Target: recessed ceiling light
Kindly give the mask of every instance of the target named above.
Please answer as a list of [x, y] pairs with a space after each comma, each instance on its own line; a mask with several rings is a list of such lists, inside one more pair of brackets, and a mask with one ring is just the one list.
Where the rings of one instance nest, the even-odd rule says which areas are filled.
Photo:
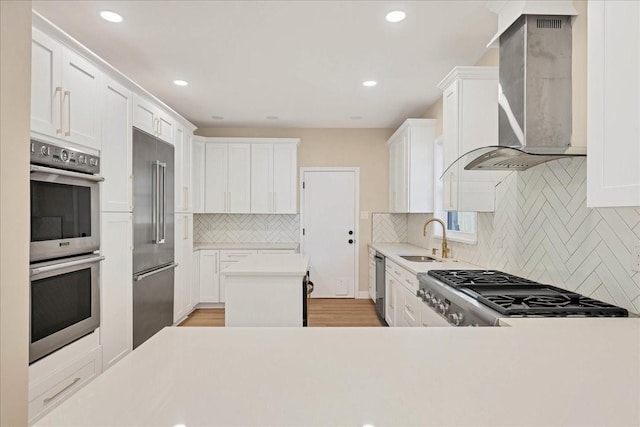
[[178, 86], [187, 86], [188, 84], [189, 83], [183, 80], [174, 80], [173, 83]]
[[353, 120], [360, 120], [364, 117], [360, 116], [351, 116], [350, 119]]
[[377, 82], [372, 80], [367, 81], [363, 82], [363, 85], [366, 87], [372, 87], [377, 85]]
[[404, 11], [392, 11], [387, 14], [385, 18], [388, 22], [390, 22], [394, 23], [399, 22], [405, 19], [406, 15]]
[[215, 115], [210, 117], [213, 119], [216, 120], [224, 120], [224, 117], [223, 116], [219, 116]]
[[276, 120], [279, 118], [276, 116], [266, 116], [266, 119], [271, 120]]
[[114, 23], [119, 23], [123, 21], [123, 17], [120, 15], [114, 12], [110, 11], [102, 11], [101, 10], [100, 15], [104, 20]]

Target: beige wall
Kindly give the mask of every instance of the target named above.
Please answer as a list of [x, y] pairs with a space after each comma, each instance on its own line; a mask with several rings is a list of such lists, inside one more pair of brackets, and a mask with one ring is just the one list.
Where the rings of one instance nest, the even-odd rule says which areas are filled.
[[[573, 3], [579, 15], [572, 22], [573, 28], [572, 39], [573, 43], [572, 60], [572, 110], [573, 124], [572, 145], [581, 146], [586, 146], [587, 94], [587, 0], [574, 0]], [[436, 134], [442, 136], [442, 117], [443, 105], [441, 97], [427, 109], [422, 117], [437, 119]], [[489, 50], [473, 65], [480, 66], [499, 66], [499, 49], [494, 48]]]
[[388, 155], [386, 140], [396, 130], [392, 129], [298, 129], [294, 128], [284, 129], [262, 128], [205, 128], [196, 130], [196, 134], [201, 136], [252, 137], [293, 137], [302, 139], [298, 152], [298, 167], [360, 167], [360, 211], [369, 211], [369, 219], [360, 221], [360, 246], [359, 263], [360, 277], [359, 290], [365, 292], [368, 288], [368, 264], [367, 245], [371, 240], [371, 212], [386, 212], [388, 208]]
[[0, 426], [27, 426], [28, 375], [28, 326], [29, 288], [28, 267], [29, 203], [29, 180], [28, 163], [30, 99], [31, 37], [31, 1], [0, 1], [0, 225]]

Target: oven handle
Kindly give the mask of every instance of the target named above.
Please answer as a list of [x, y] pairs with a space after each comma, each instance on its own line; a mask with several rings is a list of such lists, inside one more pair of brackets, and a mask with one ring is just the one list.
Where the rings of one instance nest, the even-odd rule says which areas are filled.
[[46, 173], [75, 178], [82, 179], [87, 181], [100, 182], [104, 181], [103, 177], [96, 175], [87, 174], [65, 170], [35, 165], [30, 165], [30, 172], [32, 173], [37, 172]]
[[159, 273], [178, 267], [178, 263], [173, 263], [171, 264], [166, 266], [152, 271], [147, 273], [144, 273], [134, 277], [134, 281], [140, 281], [146, 278]]
[[106, 258], [103, 256], [96, 256], [93, 257], [61, 263], [47, 266], [31, 268], [30, 271], [31, 276], [52, 271], [59, 270], [65, 268], [79, 266], [87, 264], [91, 264], [99, 262]]

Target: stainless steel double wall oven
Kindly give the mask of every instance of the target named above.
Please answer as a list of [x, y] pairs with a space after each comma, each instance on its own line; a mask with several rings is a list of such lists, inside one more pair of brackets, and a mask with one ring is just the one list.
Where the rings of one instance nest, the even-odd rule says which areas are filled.
[[100, 234], [99, 183], [103, 179], [99, 176], [100, 162], [97, 156], [43, 142], [31, 140], [30, 212], [31, 225], [30, 246], [30, 336], [29, 359], [31, 363], [76, 340], [94, 331], [100, 324], [99, 273], [101, 257], [98, 252], [100, 248]]

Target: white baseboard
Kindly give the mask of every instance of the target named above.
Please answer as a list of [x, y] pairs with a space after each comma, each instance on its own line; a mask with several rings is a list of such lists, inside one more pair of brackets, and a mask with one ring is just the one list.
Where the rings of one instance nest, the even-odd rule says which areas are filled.
[[194, 307], [194, 311], [196, 309], [208, 309], [219, 308], [223, 308], [225, 307], [224, 303], [199, 303]]
[[359, 291], [358, 296], [357, 294], [356, 299], [369, 299], [370, 297], [369, 292], [367, 291]]

